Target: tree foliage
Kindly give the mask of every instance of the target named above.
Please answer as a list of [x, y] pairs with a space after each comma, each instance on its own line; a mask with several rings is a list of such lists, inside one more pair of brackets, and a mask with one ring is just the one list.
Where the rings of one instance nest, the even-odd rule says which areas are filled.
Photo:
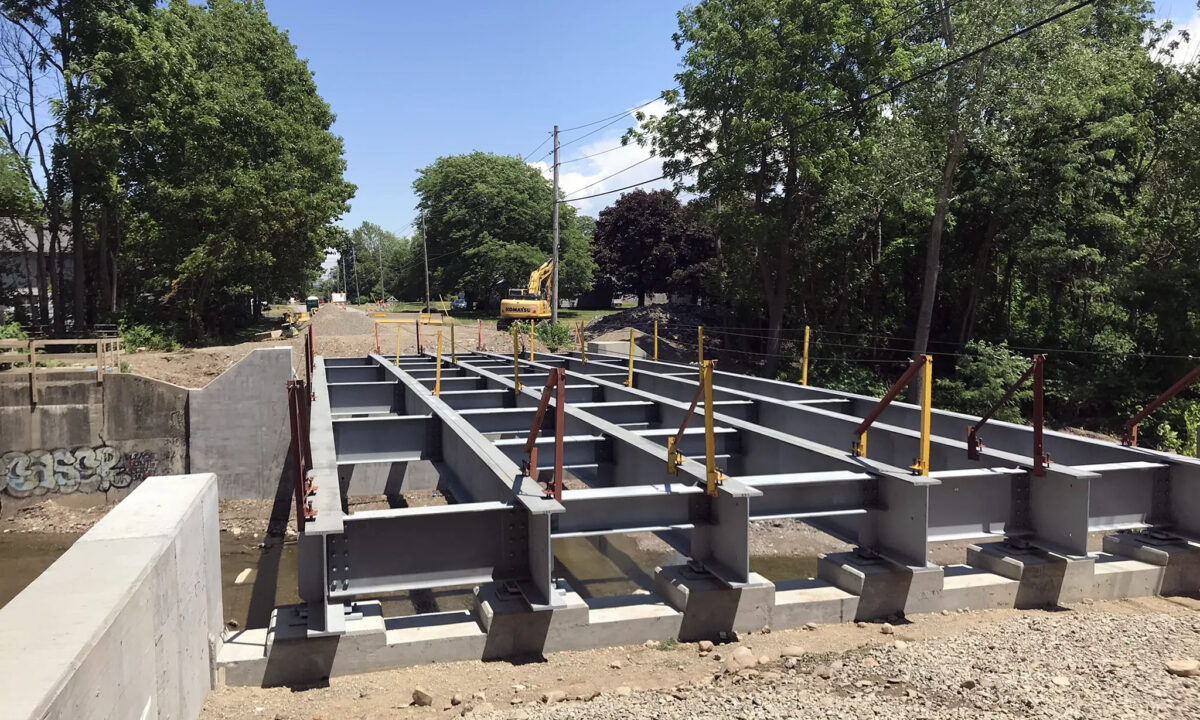
[[[807, 0], [705, 0], [680, 12], [675, 42], [682, 55], [679, 89], [666, 93], [668, 111], [646, 121], [637, 139], [655, 148], [679, 189], [688, 190], [717, 237], [719, 269], [710, 279], [711, 295], [728, 325], [754, 329], [730, 341], [767, 358], [765, 370], [796, 357], [805, 324], [815, 330], [813, 377], [866, 383], [869, 376], [894, 378], [913, 349], [963, 356], [957, 363], [938, 360], [937, 371], [952, 402], [974, 410], [1037, 348], [1046, 348], [1050, 412], [1057, 421], [1110, 429], [1188, 370], [1200, 332], [1200, 262], [1200, 71], [1173, 55], [1146, 2], [1127, 0], [1097, 3], [951, 66], [946, 63], [1063, 9], [1052, 0], [957, 3], [944, 0], [919, 9], [891, 0], [834, 5]], [[1186, 409], [1162, 415], [1183, 439]], [[866, 103], [861, 99], [908, 77], [915, 81]]]
[[[5, 110], [29, 126], [6, 135], [10, 148], [25, 159], [28, 178], [42, 202], [41, 218], [34, 220], [39, 239], [49, 235], [52, 253], [69, 245], [73, 268], [69, 303], [64, 293], [65, 271], [50, 269], [57, 322], [69, 315], [76, 329], [118, 314], [187, 321], [193, 334], [225, 326], [251, 306], [248, 299], [277, 297], [304, 291], [317, 273], [333, 219], [345, 211], [355, 188], [343, 180], [342, 141], [330, 132], [334, 117], [286, 35], [269, 22], [262, 0], [211, 0], [204, 7], [177, 0], [162, 5], [144, 0], [65, 2], [58, 0], [8, 0], [0, 3], [8, 32], [2, 36], [9, 65]], [[21, 106], [10, 91], [57, 85], [63, 92], [44, 109], [36, 100]], [[31, 120], [40, 111], [50, 114], [44, 127]], [[49, 151], [39, 143], [42, 137], [53, 140]]]
[[[516, 158], [476, 152], [465, 155], [443, 157], [421, 170], [414, 184], [424, 221], [434, 295], [450, 295], [464, 290], [471, 301], [488, 305], [496, 305], [509, 288], [524, 287], [530, 272], [548, 259], [552, 250], [552, 209], [554, 200], [550, 183], [535, 169]], [[591, 288], [594, 266], [589, 239], [579, 230], [574, 209], [565, 203], [560, 204], [560, 297], [573, 297]]]

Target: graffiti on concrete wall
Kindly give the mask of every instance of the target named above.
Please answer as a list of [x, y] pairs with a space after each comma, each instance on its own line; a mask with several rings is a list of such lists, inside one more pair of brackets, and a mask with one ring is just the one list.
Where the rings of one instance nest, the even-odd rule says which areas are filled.
[[19, 498], [52, 493], [105, 492], [113, 488], [127, 488], [153, 474], [158, 462], [153, 452], [146, 451], [124, 453], [110, 446], [90, 448], [22, 451], [7, 452], [0, 456], [0, 492]]

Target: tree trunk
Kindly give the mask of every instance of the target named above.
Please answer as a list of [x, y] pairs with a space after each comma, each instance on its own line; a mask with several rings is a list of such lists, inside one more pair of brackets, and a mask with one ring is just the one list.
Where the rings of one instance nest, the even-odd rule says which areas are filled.
[[37, 242], [37, 271], [38, 293], [38, 309], [39, 323], [44, 326], [49, 325], [49, 301], [48, 294], [50, 285], [47, 270], [45, 234], [44, 228], [40, 224], [35, 227]]
[[[965, 142], [965, 134], [955, 129], [948, 140], [947, 152], [944, 165], [942, 182], [937, 195], [933, 220], [926, 250], [921, 298], [916, 327], [916, 332], [912, 355], [913, 360], [926, 352], [931, 331], [932, 316], [936, 297], [938, 277], [940, 269], [940, 249], [950, 197], [953, 191], [955, 170]], [[910, 385], [910, 399], [919, 389], [917, 383]]]
[[645, 307], [646, 301], [646, 291], [638, 291], [638, 307], [641, 308]]
[[969, 286], [958, 341], [959, 347], [963, 346], [969, 341], [972, 334], [980, 294], [992, 244], [999, 227], [999, 214], [994, 212], [991, 215], [977, 251], [976, 260], [972, 275], [972, 280]]
[[110, 272], [109, 257], [110, 215], [108, 207], [104, 205], [100, 209], [98, 221], [98, 229], [96, 255], [96, 263], [97, 281], [99, 298], [97, 318], [106, 318], [111, 311], [112, 286]]

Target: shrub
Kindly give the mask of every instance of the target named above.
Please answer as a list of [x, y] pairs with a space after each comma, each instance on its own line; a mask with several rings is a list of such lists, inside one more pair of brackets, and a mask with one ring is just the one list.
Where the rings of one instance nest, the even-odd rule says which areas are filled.
[[0, 339], [27, 339], [27, 335], [18, 323], [14, 321], [4, 324], [0, 324]]
[[[1030, 367], [1030, 359], [1009, 350], [1005, 344], [994, 345], [983, 341], [971, 341], [965, 347], [964, 354], [956, 360], [954, 379], [934, 378], [934, 405], [975, 415], [984, 413], [1002, 398], [1004, 392]], [[1027, 383], [1013, 394], [1002, 408], [997, 409], [994, 417], [999, 420], [1021, 423], [1023, 419], [1020, 406], [1032, 399], [1031, 383]]]
[[571, 340], [571, 333], [568, 325], [564, 323], [558, 323], [542, 322], [537, 324], [535, 331], [535, 336], [553, 352], [558, 352], [558, 350], [570, 344]]
[[179, 344], [171, 334], [157, 329], [148, 325], [140, 324], [122, 328], [120, 332], [123, 349], [127, 352], [134, 352], [143, 348], [153, 351], [169, 352], [179, 349]]

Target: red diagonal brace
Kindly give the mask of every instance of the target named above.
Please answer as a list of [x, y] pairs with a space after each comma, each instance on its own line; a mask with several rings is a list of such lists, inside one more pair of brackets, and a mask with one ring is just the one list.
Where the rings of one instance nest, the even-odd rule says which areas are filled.
[[287, 384], [289, 407], [289, 415], [292, 437], [292, 458], [294, 469], [294, 492], [296, 504], [296, 523], [298, 531], [303, 531], [306, 520], [314, 518], [316, 514], [307, 498], [315, 491], [315, 487], [308, 478], [308, 471], [311, 467], [311, 451], [308, 445], [307, 392], [305, 382], [301, 380], [289, 380]]
[[983, 444], [977, 432], [991, 419], [994, 413], [1031, 377], [1033, 378], [1033, 475], [1040, 477], [1045, 476], [1045, 469], [1049, 464], [1049, 458], [1044, 452], [1043, 432], [1044, 428], [1044, 355], [1039, 354], [1033, 356], [1032, 364], [1005, 392], [1003, 396], [982, 416], [980, 420], [968, 429], [967, 446], [968, 459], [979, 460]]
[[918, 373], [928, 359], [929, 355], [920, 355], [891, 387], [870, 413], [865, 417], [857, 428], [853, 431], [855, 455], [862, 436], [878, 418], [881, 414]]
[[565, 370], [561, 368], [550, 369], [524, 449], [527, 458], [522, 466], [522, 473], [537, 481], [537, 453], [536, 442], [552, 393], [555, 397], [555, 452], [553, 476], [552, 482], [546, 487], [546, 496], [561, 502], [563, 471], [563, 439], [565, 420]]
[[1126, 423], [1123, 444], [1130, 446], [1137, 446], [1138, 435], [1137, 430], [1138, 424], [1161, 406], [1190, 385], [1200, 377], [1200, 366], [1197, 366], [1178, 381], [1143, 409]]

